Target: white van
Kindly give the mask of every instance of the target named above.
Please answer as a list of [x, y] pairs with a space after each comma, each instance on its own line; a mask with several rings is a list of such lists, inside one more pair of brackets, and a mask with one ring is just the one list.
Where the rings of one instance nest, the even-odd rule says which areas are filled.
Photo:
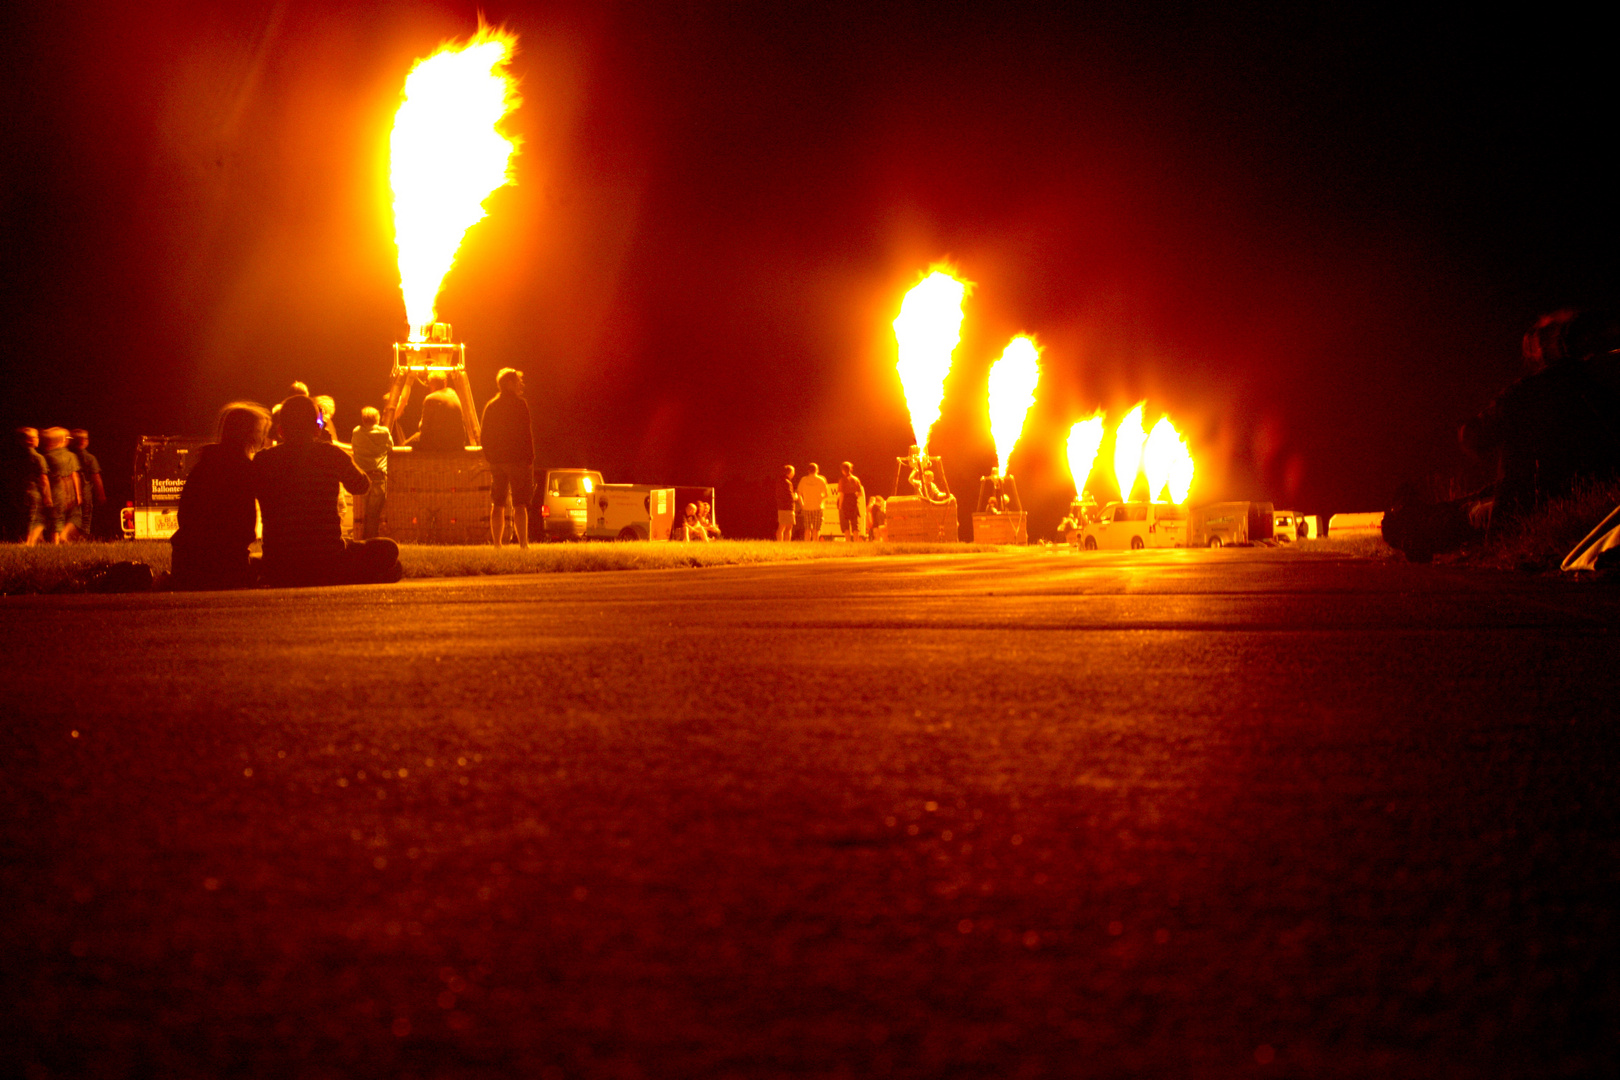
[[1110, 502], [1103, 509], [1097, 521], [1087, 521], [1071, 534], [1073, 544], [1085, 550], [1140, 550], [1148, 548], [1169, 548], [1186, 546], [1187, 506], [1167, 503], [1127, 502]]

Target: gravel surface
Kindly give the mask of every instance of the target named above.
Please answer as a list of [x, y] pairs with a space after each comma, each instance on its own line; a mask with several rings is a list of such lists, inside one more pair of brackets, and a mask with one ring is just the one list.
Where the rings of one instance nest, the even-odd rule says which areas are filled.
[[25, 1077], [550, 1077], [1597, 1076], [1620, 1072], [1616, 915], [1620, 589], [1263, 550], [1090, 555], [1050, 552], [416, 582], [396, 586], [205, 595], [23, 597], [0, 600], [11, 706], [0, 757], [0, 1009], [7, 1056]]

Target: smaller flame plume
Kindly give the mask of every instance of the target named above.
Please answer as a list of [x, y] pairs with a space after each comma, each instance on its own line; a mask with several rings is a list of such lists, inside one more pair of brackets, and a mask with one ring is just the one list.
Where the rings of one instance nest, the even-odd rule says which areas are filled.
[[1104, 413], [1099, 409], [1092, 417], [1074, 423], [1068, 436], [1067, 449], [1068, 460], [1078, 498], [1084, 495], [1086, 484], [1093, 468], [1104, 436]]
[[941, 414], [945, 381], [950, 369], [952, 355], [960, 340], [960, 329], [964, 316], [962, 306], [970, 286], [943, 269], [935, 268], [906, 294], [893, 325], [898, 347], [897, 369], [910, 413], [917, 447], [926, 452], [930, 430]]
[[1142, 452], [1147, 433], [1142, 426], [1145, 402], [1139, 402], [1121, 422], [1116, 431], [1114, 453], [1114, 471], [1119, 488], [1121, 501], [1129, 501], [1142, 461]]
[[1020, 334], [1011, 341], [989, 372], [988, 399], [992, 437], [996, 448], [999, 473], [1007, 475], [1011, 454], [1021, 436], [1028, 413], [1035, 401], [1034, 393], [1040, 377], [1039, 350], [1032, 338]]

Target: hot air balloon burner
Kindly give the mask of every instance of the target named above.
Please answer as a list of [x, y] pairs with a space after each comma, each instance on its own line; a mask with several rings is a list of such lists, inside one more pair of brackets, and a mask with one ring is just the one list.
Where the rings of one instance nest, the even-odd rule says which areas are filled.
[[942, 457], [928, 454], [913, 444], [908, 455], [897, 457], [897, 469], [891, 496], [886, 503], [888, 538], [892, 541], [915, 542], [956, 542], [959, 538], [957, 500], [950, 491]]
[[381, 421], [393, 434], [397, 443], [405, 441], [398, 425], [416, 385], [424, 386], [436, 374], [442, 375], [448, 387], [454, 390], [462, 404], [462, 413], [467, 445], [476, 446], [482, 443], [478, 415], [466, 370], [465, 344], [454, 342], [451, 324], [443, 322], [434, 322], [421, 328], [420, 339], [393, 345], [393, 364]]
[[1022, 507], [1015, 478], [1010, 474], [1003, 476], [993, 468], [991, 473], [981, 478], [976, 508], [972, 516], [974, 543], [1023, 545], [1028, 543], [1027, 514]]

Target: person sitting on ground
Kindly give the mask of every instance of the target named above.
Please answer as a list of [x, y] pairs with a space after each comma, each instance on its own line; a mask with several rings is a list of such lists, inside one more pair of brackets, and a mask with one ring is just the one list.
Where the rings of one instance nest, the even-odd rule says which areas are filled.
[[1462, 426], [1458, 436], [1466, 452], [1495, 465], [1498, 478], [1490, 523], [1493, 531], [1551, 498], [1568, 493], [1580, 479], [1605, 480], [1620, 473], [1620, 352], [1620, 317], [1608, 312], [1563, 310], [1542, 317], [1524, 337], [1521, 350], [1529, 373], [1502, 391], [1482, 413]]
[[721, 540], [721, 533], [719, 528], [713, 521], [712, 505], [705, 501], [698, 501], [698, 520], [708, 534], [707, 538], [711, 540]]
[[106, 503], [105, 490], [98, 459], [88, 450], [89, 434], [86, 429], [71, 429], [69, 448], [79, 462], [82, 495], [75, 522], [80, 539], [86, 541], [93, 539], [94, 506]]
[[354, 429], [351, 438], [352, 457], [357, 467], [365, 473], [371, 485], [366, 494], [363, 504], [363, 518], [362, 539], [371, 539], [378, 535], [387, 497], [388, 455], [393, 445], [390, 430], [380, 424], [380, 413], [376, 408], [368, 406], [361, 409], [361, 424]]
[[425, 451], [461, 450], [465, 447], [466, 429], [462, 405], [456, 392], [447, 386], [447, 378], [443, 372], [435, 371], [428, 374], [426, 382], [429, 391], [423, 401], [422, 413], [418, 431], [407, 439], [406, 445]]
[[52, 537], [53, 544], [65, 544], [76, 540], [79, 534], [73, 523], [82, 494], [78, 460], [67, 447], [69, 432], [63, 427], [50, 427], [40, 432], [50, 480]]
[[251, 460], [267, 440], [271, 414], [252, 401], [227, 404], [220, 414], [219, 442], [199, 448], [185, 482], [178, 506], [178, 529], [171, 539], [172, 565], [170, 581], [173, 588], [185, 590], [248, 588], [255, 584], [256, 568], [249, 551], [257, 532], [257, 510], [252, 488]]
[[687, 503], [683, 517], [677, 521], [672, 529], [670, 538], [675, 541], [706, 542], [711, 539], [707, 531], [698, 517], [698, 507], [696, 503]]
[[290, 397], [281, 404], [280, 415], [284, 443], [261, 452], [251, 462], [252, 490], [259, 503], [263, 520], [263, 582], [275, 586], [376, 583], [398, 581], [404, 574], [398, 560], [398, 545], [390, 538], [345, 542], [337, 509], [337, 493], [340, 486], [356, 496], [366, 494], [371, 483], [343, 450], [317, 440], [316, 406], [308, 397]]

